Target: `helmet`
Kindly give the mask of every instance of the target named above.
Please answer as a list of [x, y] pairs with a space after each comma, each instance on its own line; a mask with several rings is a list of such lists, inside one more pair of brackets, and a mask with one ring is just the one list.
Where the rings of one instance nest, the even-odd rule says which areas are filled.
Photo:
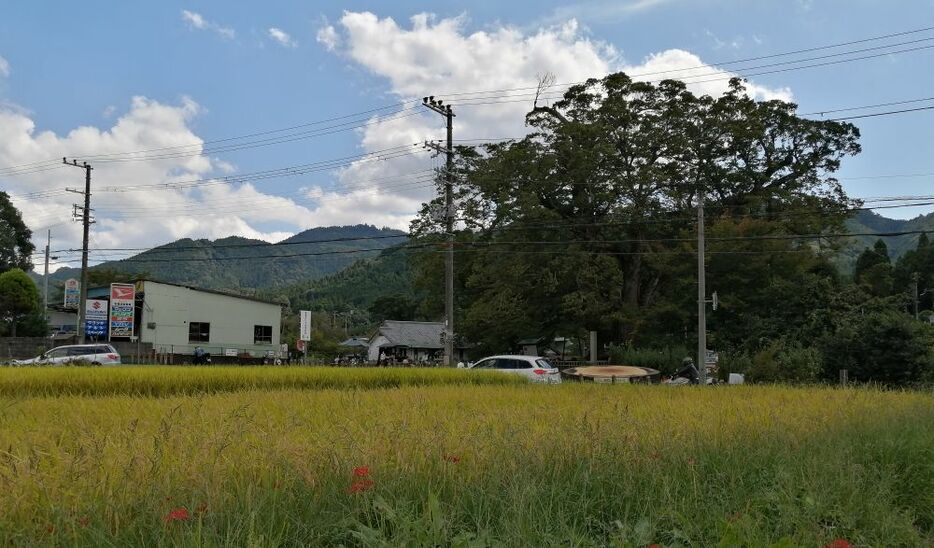
[[682, 361], [682, 365], [694, 364], [692, 358], [688, 357], [685, 357]]

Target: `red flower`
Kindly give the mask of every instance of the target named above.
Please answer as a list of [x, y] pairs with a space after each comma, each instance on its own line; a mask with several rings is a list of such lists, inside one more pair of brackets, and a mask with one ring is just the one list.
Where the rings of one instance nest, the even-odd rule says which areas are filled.
[[55, 528], [54, 525], [50, 524], [46, 526], [46, 531], [48, 534], [52, 534], [55, 532]]
[[455, 463], [455, 464], [460, 462], [460, 457], [455, 455], [445, 455], [441, 458], [446, 461], [448, 462]]
[[90, 523], [90, 517], [86, 516], [82, 516], [76, 520], [78, 524], [82, 527], [87, 527]]
[[357, 467], [353, 469], [353, 477], [365, 477], [369, 476], [369, 468], [365, 466], [360, 466], [362, 467]]
[[350, 493], [358, 493], [366, 491], [373, 487], [375, 484], [375, 482], [369, 479], [361, 479], [353, 482], [350, 487], [349, 490]]
[[186, 508], [182, 507], [183, 508], [176, 508], [172, 510], [166, 515], [162, 518], [165, 523], [170, 523], [176, 521], [187, 521], [190, 517], [190, 513]]
[[825, 543], [825, 548], [851, 548], [851, 543], [843, 538], [838, 538], [833, 540], [826, 544]]

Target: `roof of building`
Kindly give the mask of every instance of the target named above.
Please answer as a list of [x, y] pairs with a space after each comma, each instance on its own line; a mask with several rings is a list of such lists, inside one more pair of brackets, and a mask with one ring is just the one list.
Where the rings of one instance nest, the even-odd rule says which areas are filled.
[[360, 337], [352, 337], [347, 339], [340, 343], [340, 346], [351, 347], [368, 347], [369, 345], [368, 339]]
[[396, 321], [386, 320], [378, 329], [377, 336], [382, 334], [389, 342], [380, 346], [405, 346], [413, 348], [442, 349], [441, 336], [445, 324], [438, 322]]
[[218, 290], [197, 287], [176, 283], [150, 279], [144, 279], [139, 281], [154, 283], [185, 288], [191, 290], [208, 293], [257, 302], [281, 307], [283, 305], [277, 302], [258, 298], [256, 297]]

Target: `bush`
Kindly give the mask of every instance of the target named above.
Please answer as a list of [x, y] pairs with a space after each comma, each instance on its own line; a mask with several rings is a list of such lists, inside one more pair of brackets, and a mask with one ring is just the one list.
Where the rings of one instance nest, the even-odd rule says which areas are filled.
[[609, 349], [609, 359], [611, 364], [650, 368], [658, 370], [664, 375], [672, 375], [679, 367], [684, 357], [693, 357], [692, 353], [684, 346], [675, 346], [651, 349], [637, 349], [632, 347], [614, 346]]
[[818, 380], [823, 370], [822, 356], [817, 349], [804, 346], [797, 342], [789, 341], [785, 339], [777, 339], [763, 349], [756, 353], [748, 360], [747, 379], [751, 382], [813, 382]]
[[824, 374], [827, 379], [837, 379], [841, 369], [846, 369], [851, 380], [863, 382], [877, 382], [890, 385], [901, 385], [925, 381], [934, 375], [934, 361], [929, 343], [932, 337], [932, 328], [900, 312], [883, 310], [861, 315], [850, 315], [835, 331], [824, 338], [822, 342], [823, 359], [825, 363]]

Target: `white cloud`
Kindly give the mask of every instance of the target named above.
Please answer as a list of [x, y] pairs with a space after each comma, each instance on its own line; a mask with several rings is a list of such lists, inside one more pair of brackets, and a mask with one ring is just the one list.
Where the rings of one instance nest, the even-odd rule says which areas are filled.
[[[0, 166], [13, 166], [51, 160], [51, 167], [59, 167], [54, 159], [63, 157], [91, 158], [93, 173], [92, 205], [96, 219], [91, 232], [91, 248], [144, 247], [162, 244], [182, 237], [215, 238], [237, 235], [277, 242], [297, 230], [312, 227], [313, 212], [291, 198], [263, 192], [249, 184], [233, 186], [221, 184], [196, 188], [180, 188], [134, 192], [126, 191], [127, 186], [143, 184], [169, 184], [229, 172], [235, 169], [231, 164], [202, 155], [204, 141], [190, 129], [190, 124], [203, 110], [194, 100], [185, 97], [174, 106], [143, 97], [134, 97], [127, 112], [106, 129], [89, 126], [78, 127], [63, 135], [38, 130], [28, 113], [0, 107]], [[60, 165], [60, 169], [0, 176], [0, 186], [9, 191], [37, 239], [51, 225], [55, 249], [80, 247], [80, 225], [71, 222], [71, 204], [77, 200], [74, 194], [62, 193], [41, 197], [29, 197], [32, 193], [54, 191], [82, 185], [83, 177], [79, 170]], [[191, 156], [162, 158], [144, 161], [118, 162], [95, 161], [94, 156], [190, 145]], [[263, 226], [285, 227], [268, 230], [257, 228]]]
[[297, 43], [287, 32], [275, 27], [268, 28], [268, 36], [284, 47], [293, 48], [297, 47]]
[[333, 26], [328, 24], [321, 27], [317, 32], [315, 40], [325, 46], [328, 51], [333, 51], [339, 46], [340, 42], [338, 32]]
[[6, 77], [10, 75], [10, 65], [8, 61], [2, 56], [0, 56], [0, 76]]
[[[689, 83], [688, 87], [695, 93], [717, 96], [727, 89], [729, 78], [737, 75], [728, 71], [705, 65], [700, 57], [687, 51], [678, 49], [672, 49], [651, 55], [640, 64], [623, 66], [619, 68], [637, 79], [656, 80], [664, 78], [683, 79]], [[790, 101], [794, 96], [788, 87], [772, 88], [751, 82], [746, 82], [747, 91], [750, 95], [759, 99], [778, 99]]]
[[[553, 73], [558, 83], [575, 82], [621, 70], [646, 80], [695, 76], [698, 83], [689, 86], [694, 92], [718, 95], [726, 90], [731, 73], [711, 67], [696, 69], [704, 63], [697, 55], [676, 48], [651, 55], [639, 63], [626, 63], [614, 46], [587, 36], [574, 19], [529, 32], [506, 26], [468, 33], [466, 17], [438, 19], [426, 13], [412, 17], [410, 27], [403, 27], [390, 18], [380, 18], [371, 13], [346, 12], [337, 24], [340, 31], [329, 25], [319, 30], [319, 41], [336, 48], [340, 44], [341, 53], [372, 73], [387, 80], [392, 93], [404, 101], [432, 94], [455, 106], [455, 139], [484, 139], [521, 136], [528, 131], [523, 118], [534, 104], [529, 91], [514, 91], [510, 102], [471, 106], [466, 97], [457, 94], [445, 96], [445, 92], [458, 92], [535, 88], [540, 74]], [[422, 203], [436, 193], [432, 185], [379, 185], [365, 182], [375, 178], [415, 172], [431, 165], [423, 157], [395, 159], [386, 163], [360, 162], [341, 171], [339, 180], [355, 189], [369, 189], [367, 196], [349, 194], [341, 211], [352, 213], [357, 220], [403, 227]], [[361, 133], [361, 147], [367, 152], [444, 137], [444, 132], [440, 117], [426, 110], [425, 115], [402, 118], [375, 117]], [[791, 99], [791, 92], [787, 88], [773, 89], [750, 82], [747, 89], [755, 97]], [[631, 10], [648, 9], [660, 2], [647, 1], [624, 4], [623, 8]], [[325, 208], [327, 219], [343, 219], [337, 212]], [[312, 188], [309, 197], [324, 196], [328, 193]], [[500, 96], [505, 93], [493, 91], [479, 96]], [[606, 3], [587, 4], [608, 7]], [[559, 89], [549, 95], [555, 98]]]
[[187, 10], [182, 10], [181, 13], [182, 18], [191, 28], [201, 30], [209, 30], [214, 32], [226, 39], [234, 39], [236, 34], [234, 29], [217, 24], [217, 23], [206, 20], [201, 14]]

